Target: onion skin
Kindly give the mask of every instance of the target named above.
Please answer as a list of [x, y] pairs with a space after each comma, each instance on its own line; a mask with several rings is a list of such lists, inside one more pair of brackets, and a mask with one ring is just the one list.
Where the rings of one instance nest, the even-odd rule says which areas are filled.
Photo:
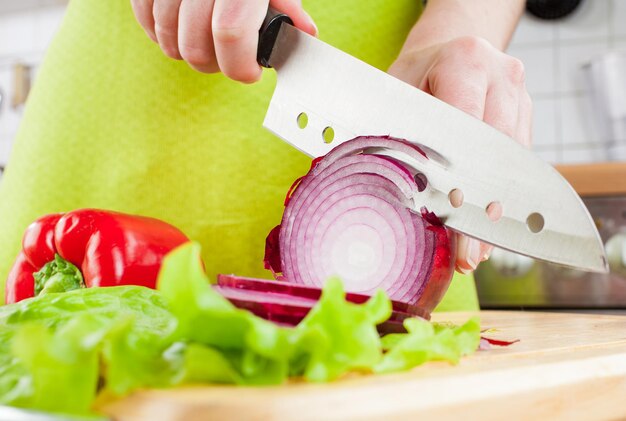
[[294, 183], [285, 200], [286, 208], [280, 225], [271, 231], [266, 242], [265, 266], [280, 280], [320, 288], [329, 276], [338, 276], [343, 280], [346, 291], [369, 295], [382, 288], [392, 300], [415, 306], [427, 318], [446, 292], [452, 278], [456, 251], [455, 236], [442, 223], [438, 217], [423, 207], [420, 212], [414, 210], [427, 181], [423, 176], [417, 177], [414, 170], [395, 160], [375, 153], [383, 148], [393, 149], [421, 162], [428, 159], [423, 150], [408, 141], [387, 136], [362, 136], [341, 144], [324, 157], [314, 160], [310, 171]]
[[279, 245], [279, 241], [280, 225], [273, 228], [268, 235], [266, 239], [265, 255], [264, 260], [264, 269], [271, 270], [275, 277], [278, 277], [282, 270], [281, 260], [280, 256]]
[[422, 294], [415, 305], [430, 314], [436, 306], [443, 298], [448, 288], [454, 273], [456, 250], [456, 236], [444, 226], [434, 213], [428, 212], [423, 207], [422, 214], [427, 212], [429, 220], [433, 221], [436, 217], [439, 225], [432, 224], [430, 228], [436, 233], [436, 245], [434, 253], [433, 267], [433, 271], [428, 281], [428, 288], [425, 288]]

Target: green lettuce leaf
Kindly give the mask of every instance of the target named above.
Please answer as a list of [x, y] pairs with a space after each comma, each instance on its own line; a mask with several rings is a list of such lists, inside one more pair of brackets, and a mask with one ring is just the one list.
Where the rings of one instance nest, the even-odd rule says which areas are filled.
[[213, 348], [197, 344], [189, 344], [185, 349], [184, 359], [183, 376], [180, 383], [210, 383], [233, 384], [244, 384], [244, 381], [223, 353]]
[[82, 414], [89, 413], [90, 406], [96, 395], [99, 372], [99, 365], [97, 347], [111, 323], [86, 314], [72, 320], [54, 332], [47, 328], [42, 324], [26, 324], [18, 329], [12, 343], [12, 350], [32, 375], [25, 381], [29, 382], [28, 395], [20, 397], [14, 404], [55, 412], [70, 412]]
[[[107, 375], [107, 384], [114, 391], [122, 393], [143, 385], [169, 385], [174, 382], [172, 371], [162, 370], [160, 351], [173, 341], [176, 320], [165, 306], [165, 302], [157, 291], [137, 286], [79, 289], [64, 293], [50, 293], [0, 308], [0, 403], [61, 412], [84, 413], [94, 398], [99, 374]], [[101, 353], [106, 373], [100, 373], [100, 366], [92, 364], [99, 361]], [[154, 356], [158, 364], [152, 364], [149, 355]]]
[[202, 267], [199, 245], [190, 243], [173, 250], [164, 260], [158, 281], [158, 291], [136, 286], [78, 289], [63, 293], [50, 293], [0, 308], [0, 404], [4, 404], [64, 413], [88, 414], [98, 392], [121, 396], [139, 388], [168, 387], [186, 383], [221, 383], [241, 385], [263, 385], [284, 383], [290, 376], [302, 376], [308, 381], [323, 382], [335, 379], [350, 371], [387, 372], [407, 369], [431, 360], [447, 360], [454, 363], [477, 348], [480, 336], [479, 320], [473, 319], [461, 327], [432, 324], [418, 319], [407, 319], [404, 323], [410, 333], [388, 335], [381, 340], [375, 326], [389, 318], [392, 304], [382, 291], [360, 306], [346, 301], [340, 279], [329, 279], [324, 288], [320, 301], [296, 328], [286, 328], [264, 320], [236, 307], [214, 290]]
[[413, 318], [404, 320], [404, 325], [408, 332], [407, 334], [391, 334], [383, 337], [383, 347], [386, 352], [380, 363], [375, 366], [374, 371], [378, 373], [383, 373], [407, 370], [420, 365], [428, 361], [443, 360], [456, 364], [462, 356], [471, 354], [477, 349], [480, 341], [480, 322], [476, 317], [469, 320], [461, 326], [451, 326], [440, 324], [433, 324], [421, 319]]
[[[166, 257], [158, 280], [158, 288], [167, 302], [171, 311], [179, 321], [179, 335], [189, 343], [209, 346], [222, 353], [236, 371], [240, 382], [246, 384], [276, 384], [284, 382], [287, 378], [290, 349], [288, 337], [289, 331], [255, 316], [250, 312], [236, 308], [228, 300], [212, 289], [209, 281], [202, 267], [199, 245], [191, 243], [175, 250]], [[200, 372], [209, 370], [196, 363], [193, 367]], [[193, 377], [193, 373], [186, 374]]]
[[339, 279], [333, 278], [326, 282], [320, 301], [297, 327], [294, 338], [295, 350], [293, 359], [298, 367], [292, 370], [292, 374], [303, 374], [308, 381], [321, 382], [332, 380], [351, 370], [370, 370], [381, 360], [381, 341], [375, 326], [388, 319], [391, 313], [391, 302], [381, 290], [363, 305], [353, 304], [345, 300], [345, 293]]

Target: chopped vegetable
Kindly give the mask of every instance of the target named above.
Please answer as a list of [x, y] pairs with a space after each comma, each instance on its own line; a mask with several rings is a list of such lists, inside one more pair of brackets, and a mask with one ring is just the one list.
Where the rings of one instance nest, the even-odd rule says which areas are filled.
[[[167, 365], [160, 352], [174, 341], [173, 335], [177, 321], [167, 309], [160, 293], [148, 288], [133, 286], [118, 287], [83, 289], [62, 293], [52, 293], [25, 300], [15, 304], [0, 307], [0, 403], [5, 404], [61, 412], [86, 413], [95, 397], [98, 375], [106, 376], [108, 389], [125, 391], [132, 389], [123, 385], [132, 382], [132, 388], [142, 385], [153, 386], [170, 384], [169, 375], [165, 370], [151, 371]], [[150, 367], [148, 354], [157, 355], [151, 360], [165, 363]], [[98, 359], [101, 354], [106, 364], [105, 372], [101, 372]], [[120, 343], [131, 343], [124, 349], [120, 349]]]
[[[203, 270], [198, 246], [190, 243], [176, 249], [166, 257], [159, 275], [157, 290], [136, 286], [78, 289], [62, 293], [48, 293], [0, 308], [0, 403], [55, 412], [87, 414], [98, 392], [120, 397], [138, 388], [172, 386], [189, 383], [279, 384], [292, 375], [316, 382], [330, 381], [350, 371], [383, 372], [410, 368], [429, 359], [447, 359], [454, 362], [478, 344], [480, 330], [465, 326], [460, 328], [440, 327], [418, 319], [406, 319], [404, 323], [411, 333], [388, 335], [381, 340], [376, 327], [386, 323], [392, 312], [391, 303], [381, 290], [363, 304], [347, 302], [340, 280], [331, 278], [326, 284], [320, 299], [296, 327], [286, 327], [259, 318], [247, 311], [237, 308], [213, 288]], [[419, 334], [418, 329], [429, 331], [427, 335]], [[427, 345], [419, 345], [423, 338]]]
[[[307, 298], [311, 300], [317, 300], [320, 298], [322, 289], [291, 282], [283, 281], [278, 282], [269, 280], [229, 275], [219, 274], [217, 278], [217, 285], [220, 287], [249, 291], [256, 291], [271, 294], [282, 294], [297, 297]], [[429, 318], [430, 315], [425, 313], [421, 308], [405, 303], [397, 301], [392, 301], [392, 308], [394, 312], [407, 314], [416, 317]], [[371, 298], [371, 296], [362, 294], [346, 292], [346, 299], [351, 302], [359, 304], [365, 302]]]
[[385, 150], [391, 149], [416, 161], [424, 162], [427, 158], [424, 152], [409, 142], [396, 138], [367, 136], [357, 138], [341, 144], [324, 157], [315, 161], [310, 171], [290, 190], [281, 224], [271, 232], [267, 239], [265, 263], [274, 273], [282, 273], [276, 278], [298, 284], [320, 288], [330, 276], [340, 276], [348, 292], [372, 295], [378, 289], [383, 289], [391, 299], [417, 306], [426, 318], [442, 298], [453, 275], [455, 246], [452, 235], [435, 215], [423, 209], [421, 213], [415, 211], [415, 200], [426, 187], [425, 177], [400, 162], [383, 155]]
[[383, 346], [387, 352], [380, 363], [375, 366], [374, 370], [379, 373], [391, 372], [405, 370], [433, 360], [444, 360], [456, 364], [462, 356], [473, 353], [478, 347], [480, 339], [480, 326], [478, 318], [473, 318], [460, 327], [451, 327], [443, 325], [434, 325], [420, 319], [408, 319], [403, 322], [408, 334], [391, 334], [383, 337]]
[[479, 350], [487, 350], [492, 348], [492, 346], [507, 347], [516, 343], [520, 341], [519, 339], [513, 340], [502, 340], [481, 336], [480, 341]]
[[[306, 316], [317, 303], [319, 299], [312, 299], [281, 293], [277, 293], [249, 290], [245, 290], [221, 286], [214, 286], [213, 289], [226, 298], [237, 307], [245, 309], [263, 318], [267, 315], [281, 315], [293, 317], [299, 321]], [[416, 316], [403, 312], [392, 311], [389, 320], [399, 322], [407, 318]], [[348, 297], [347, 301], [353, 302]], [[319, 290], [320, 295], [323, 290]]]
[[23, 248], [16, 260], [6, 283], [6, 304], [12, 303], [41, 294], [67, 291], [83, 287], [129, 285], [138, 285], [154, 288], [162, 259], [170, 250], [190, 240], [181, 231], [166, 223], [156, 219], [93, 209], [82, 209], [63, 214], [52, 214], [41, 217], [28, 227], [23, 237]]
[[328, 280], [321, 297], [319, 306], [315, 307], [296, 329], [296, 360], [307, 360], [304, 370], [304, 377], [312, 381], [326, 381], [334, 379], [350, 370], [369, 370], [381, 360], [381, 347], [380, 338], [375, 326], [388, 318], [391, 312], [391, 305], [384, 293], [380, 291], [363, 305], [357, 305], [345, 301], [345, 294], [339, 280], [335, 278]]

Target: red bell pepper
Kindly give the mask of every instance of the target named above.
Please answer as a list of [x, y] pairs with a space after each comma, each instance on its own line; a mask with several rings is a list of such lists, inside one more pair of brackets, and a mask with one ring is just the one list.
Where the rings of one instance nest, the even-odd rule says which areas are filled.
[[91, 209], [82, 209], [63, 214], [52, 214], [41, 217], [28, 227], [23, 238], [22, 249], [15, 262], [6, 283], [6, 303], [10, 304], [42, 293], [66, 291], [82, 287], [98, 287], [124, 285], [139, 285], [155, 289], [158, 272], [164, 256], [172, 249], [190, 240], [180, 230], [160, 220], [108, 211]]

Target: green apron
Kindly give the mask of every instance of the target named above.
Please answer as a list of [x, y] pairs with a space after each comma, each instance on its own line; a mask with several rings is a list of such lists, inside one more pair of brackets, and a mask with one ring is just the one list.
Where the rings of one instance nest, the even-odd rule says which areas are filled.
[[[132, 14], [130, 0], [72, 0], [60, 30], [51, 45], [31, 93], [0, 190], [0, 279], [5, 279], [20, 246], [20, 239], [27, 225], [40, 215], [84, 207], [102, 208], [157, 217], [174, 224], [203, 245], [203, 254], [209, 274], [224, 273], [269, 277], [262, 265], [265, 236], [281, 220], [283, 197], [294, 179], [308, 170], [310, 160], [263, 129], [261, 125], [275, 82], [275, 73], [266, 69], [261, 82], [250, 86], [233, 82], [219, 74], [207, 75], [192, 71], [185, 63], [168, 59], [145, 35]], [[387, 69], [421, 10], [418, 0], [304, 0], [304, 4], [319, 26], [321, 38], [377, 67]], [[476, 309], [477, 303], [472, 278], [457, 276], [442, 306], [447, 309]]]

